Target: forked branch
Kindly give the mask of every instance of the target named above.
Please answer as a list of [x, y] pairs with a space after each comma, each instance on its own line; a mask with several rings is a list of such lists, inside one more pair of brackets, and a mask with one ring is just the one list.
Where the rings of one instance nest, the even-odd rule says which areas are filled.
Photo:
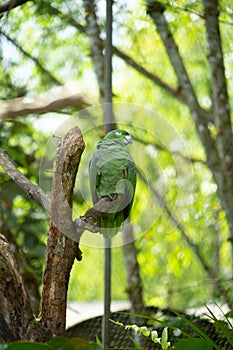
[[[46, 257], [41, 304], [41, 317], [39, 321], [35, 321], [31, 308], [29, 298], [25, 289], [12, 252], [4, 236], [0, 236], [0, 287], [3, 291], [8, 299], [12, 322], [12, 328], [17, 338], [29, 338], [30, 332], [30, 339], [39, 339], [38, 332], [43, 329], [45, 341], [53, 334], [63, 335], [65, 331], [66, 311], [66, 302], [68, 285], [70, 273], [75, 257], [81, 260], [81, 253], [78, 247], [78, 243], [82, 232], [87, 229], [97, 233], [98, 230], [95, 224], [98, 219], [117, 204], [121, 199], [120, 195], [113, 202], [107, 198], [101, 199], [94, 207], [89, 209], [84, 215], [72, 222], [72, 202], [73, 190], [76, 176], [82, 153], [85, 146], [79, 127], [74, 127], [64, 136], [59, 145], [57, 153], [56, 164], [53, 182], [51, 202], [45, 193], [37, 186], [33, 184], [22, 174], [17, 169], [15, 165], [10, 159], [6, 152], [0, 149], [0, 164], [11, 178], [32, 198], [42, 205], [45, 209], [49, 211], [51, 220], [49, 228], [46, 252]], [[33, 329], [29, 332], [29, 327], [33, 322]]]

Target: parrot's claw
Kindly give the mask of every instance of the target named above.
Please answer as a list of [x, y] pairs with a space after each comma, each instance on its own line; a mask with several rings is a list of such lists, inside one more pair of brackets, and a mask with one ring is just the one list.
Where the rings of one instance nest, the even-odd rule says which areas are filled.
[[111, 201], [112, 201], [116, 200], [118, 196], [118, 194], [114, 193], [112, 193], [107, 196]]
[[78, 218], [74, 221], [76, 226], [77, 231], [78, 230], [81, 229], [82, 231], [87, 230], [91, 232], [95, 233], [99, 232], [99, 228], [93, 222], [89, 221], [88, 220], [85, 216], [80, 216], [82, 217]]

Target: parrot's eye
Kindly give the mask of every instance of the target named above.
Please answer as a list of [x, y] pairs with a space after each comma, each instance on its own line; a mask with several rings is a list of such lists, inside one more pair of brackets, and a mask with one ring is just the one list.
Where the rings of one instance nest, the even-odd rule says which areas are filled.
[[119, 136], [123, 133], [120, 131], [116, 131], [116, 135]]

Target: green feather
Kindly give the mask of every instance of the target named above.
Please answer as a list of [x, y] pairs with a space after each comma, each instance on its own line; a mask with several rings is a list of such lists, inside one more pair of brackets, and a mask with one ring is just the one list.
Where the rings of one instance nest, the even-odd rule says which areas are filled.
[[136, 169], [133, 159], [128, 150], [128, 143], [132, 143], [132, 138], [125, 130], [114, 130], [106, 135], [102, 141], [100, 141], [90, 163], [89, 171], [90, 175], [90, 184], [93, 202], [95, 203], [102, 198], [108, 196], [110, 197], [116, 194], [121, 194], [123, 199], [109, 212], [102, 216], [98, 223], [100, 232], [106, 237], [113, 237], [120, 229], [123, 222], [129, 215], [133, 202], [136, 183]]

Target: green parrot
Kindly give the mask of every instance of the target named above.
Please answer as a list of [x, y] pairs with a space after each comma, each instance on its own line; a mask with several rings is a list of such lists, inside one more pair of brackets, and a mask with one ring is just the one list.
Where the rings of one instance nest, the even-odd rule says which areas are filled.
[[111, 211], [108, 212], [100, 218], [97, 224], [100, 232], [106, 238], [112, 238], [120, 229], [123, 222], [129, 215], [133, 202], [136, 184], [136, 169], [134, 161], [128, 150], [128, 145], [132, 143], [132, 138], [127, 131], [121, 130], [114, 130], [110, 132], [98, 143], [97, 148], [90, 162], [89, 168], [90, 180], [90, 184], [92, 199], [94, 204], [104, 197], [107, 197], [111, 200], [116, 199], [118, 195], [121, 195], [120, 203], [116, 204]]

